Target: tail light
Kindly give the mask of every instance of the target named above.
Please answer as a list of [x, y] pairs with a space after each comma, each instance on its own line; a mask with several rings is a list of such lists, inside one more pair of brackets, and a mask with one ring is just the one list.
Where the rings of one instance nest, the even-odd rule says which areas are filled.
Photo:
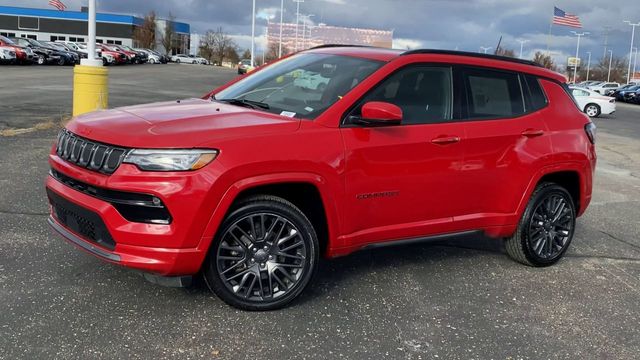
[[586, 124], [584, 128], [587, 135], [587, 136], [592, 144], [595, 144], [596, 140], [596, 129], [597, 131], [596, 125], [592, 122], [590, 122]]

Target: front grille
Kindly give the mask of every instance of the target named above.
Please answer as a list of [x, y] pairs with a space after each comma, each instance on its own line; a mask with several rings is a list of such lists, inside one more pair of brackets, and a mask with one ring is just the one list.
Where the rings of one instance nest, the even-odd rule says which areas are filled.
[[107, 174], [112, 174], [121, 164], [127, 151], [127, 149], [100, 143], [79, 137], [63, 128], [59, 133], [56, 151], [57, 155], [63, 159], [80, 167]]
[[47, 188], [47, 194], [52, 208], [53, 214], [58, 221], [67, 228], [89, 241], [111, 250], [115, 250], [115, 242], [106, 227], [99, 215], [87, 209], [68, 201]]

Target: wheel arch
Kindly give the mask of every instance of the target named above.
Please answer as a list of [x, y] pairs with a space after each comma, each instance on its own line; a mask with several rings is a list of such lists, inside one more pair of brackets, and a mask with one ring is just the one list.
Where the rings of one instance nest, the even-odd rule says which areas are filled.
[[521, 217], [535, 188], [541, 183], [546, 182], [553, 182], [565, 188], [570, 194], [574, 203], [578, 216], [582, 215], [590, 201], [591, 193], [588, 189], [591, 179], [586, 177], [588, 177], [583, 164], [576, 162], [570, 162], [553, 165], [540, 170], [532, 180], [529, 185], [526, 192], [520, 202], [517, 213], [517, 220]]
[[327, 256], [332, 246], [332, 239], [337, 239], [338, 227], [338, 216], [334, 198], [324, 178], [316, 174], [304, 173], [284, 173], [257, 176], [237, 181], [225, 193], [214, 211], [206, 227], [198, 248], [203, 251], [208, 251], [211, 244], [220, 225], [229, 212], [233, 210], [235, 205], [244, 198], [254, 195], [271, 195], [283, 198], [291, 202], [299, 208], [311, 221], [317, 233], [321, 248], [321, 254]]

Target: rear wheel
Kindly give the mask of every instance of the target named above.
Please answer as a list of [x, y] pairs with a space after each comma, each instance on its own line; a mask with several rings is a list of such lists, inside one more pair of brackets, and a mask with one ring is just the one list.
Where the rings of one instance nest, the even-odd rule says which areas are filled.
[[584, 111], [588, 116], [593, 117], [597, 117], [601, 114], [601, 110], [600, 107], [596, 104], [588, 104], [587, 106], [586, 104]]
[[65, 65], [65, 59], [62, 57], [60, 57], [57, 63], [57, 65], [61, 66]]
[[176, 58], [176, 63], [180, 63], [181, 62], [179, 58], [177, 60]]
[[538, 185], [532, 196], [513, 236], [506, 240], [506, 250], [509, 256], [515, 260], [526, 265], [539, 267], [553, 265], [563, 256], [570, 244], [574, 234], [576, 215], [575, 206], [570, 194], [562, 187], [553, 183], [543, 183]]
[[155, 64], [156, 63], [155, 59], [151, 58], [149, 60], [150, 65], [151, 64]]
[[46, 61], [44, 57], [43, 56], [39, 56], [37, 60], [37, 64], [41, 65], [45, 64]]
[[203, 271], [208, 287], [226, 303], [244, 310], [270, 310], [284, 307], [299, 295], [309, 283], [315, 272], [319, 256], [319, 248], [317, 236], [311, 223], [295, 205], [281, 198], [272, 196], [255, 196], [244, 201], [226, 217], [209, 251], [208, 258]]

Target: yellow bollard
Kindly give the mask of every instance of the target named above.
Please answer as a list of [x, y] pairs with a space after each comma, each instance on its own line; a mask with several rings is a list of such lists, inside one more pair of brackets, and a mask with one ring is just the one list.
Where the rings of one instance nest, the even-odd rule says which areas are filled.
[[101, 66], [96, 66], [76, 65], [74, 68], [73, 105], [73, 116], [93, 111], [107, 108], [108, 104], [108, 69]]

